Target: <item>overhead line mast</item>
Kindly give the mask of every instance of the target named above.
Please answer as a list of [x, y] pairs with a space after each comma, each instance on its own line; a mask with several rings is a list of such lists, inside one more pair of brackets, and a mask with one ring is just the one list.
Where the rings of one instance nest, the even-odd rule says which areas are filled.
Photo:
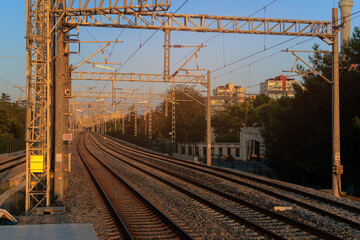
[[[54, 85], [58, 80], [58, 76], [64, 74], [64, 81], [69, 82], [70, 74], [66, 74], [66, 68], [61, 67], [60, 71], [56, 72], [58, 52], [56, 39], [59, 29], [66, 32], [77, 26], [117, 27], [125, 28], [164, 30], [177, 31], [216, 32], [246, 34], [260, 34], [317, 37], [327, 41], [335, 47], [334, 39], [337, 35], [337, 31], [333, 31], [332, 22], [283, 19], [250, 18], [185, 14], [157, 13], [152, 11], [166, 11], [170, 6], [171, 0], [147, 1], [143, 0], [135, 1], [128, 1], [129, 4], [120, 5], [117, 1], [101, 1], [96, 5], [90, 6], [87, 1], [83, 2], [79, 0], [26, 0], [26, 11], [27, 25], [26, 38], [27, 60], [27, 122], [26, 137], [27, 145], [26, 149], [27, 159], [26, 174], [27, 178], [26, 189], [26, 211], [29, 215], [37, 206], [50, 206], [52, 196], [50, 196], [51, 191], [50, 176], [54, 160], [53, 153], [55, 136], [61, 136], [66, 133], [67, 126], [53, 129], [57, 121], [65, 122], [66, 114], [59, 112], [60, 118], [53, 119], [54, 106], [58, 104], [59, 98], [54, 98]], [[55, 90], [62, 98], [67, 98], [69, 93], [62, 93]], [[64, 107], [68, 107], [67, 100], [61, 100]], [[64, 159], [59, 158], [60, 166], [64, 166]], [[338, 84], [335, 73], [333, 83]], [[68, 42], [62, 46], [66, 49]], [[334, 51], [334, 59], [338, 52]], [[341, 141], [336, 137], [333, 141]], [[333, 71], [338, 71], [337, 65]], [[212, 149], [208, 149], [209, 156]], [[334, 65], [339, 63], [334, 61]]]
[[[25, 212], [30, 215], [37, 207], [50, 206], [53, 190], [60, 201], [67, 184], [66, 160], [63, 156], [67, 154], [62, 137], [68, 130], [68, 109], [68, 99], [69, 91], [62, 91], [62, 84], [66, 84], [66, 89], [70, 88], [70, 77], [68, 73], [68, 58], [66, 33], [72, 28], [63, 24], [67, 17], [88, 18], [95, 14], [105, 15], [110, 13], [160, 11], [167, 11], [171, 4], [171, 0], [146, 0], [112, 1], [101, 1], [96, 5], [96, 1], [66, 0], [26, 0], [26, 20], [27, 26], [26, 31], [27, 71], [27, 91], [26, 138], [26, 195]], [[56, 174], [54, 186], [52, 190], [50, 176], [55, 169], [63, 172]]]

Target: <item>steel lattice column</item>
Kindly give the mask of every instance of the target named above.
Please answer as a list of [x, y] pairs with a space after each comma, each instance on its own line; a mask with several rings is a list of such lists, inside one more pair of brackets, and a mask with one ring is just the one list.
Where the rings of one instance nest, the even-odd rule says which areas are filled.
[[137, 106], [135, 106], [134, 111], [134, 136], [137, 137], [137, 119], [138, 121], [137, 116]]
[[176, 124], [176, 115], [175, 111], [176, 97], [175, 93], [176, 91], [175, 87], [175, 83], [173, 83], [172, 86], [171, 103], [172, 101], [172, 124], [171, 131], [172, 129], [171, 136], [171, 143], [174, 144], [176, 140], [176, 128], [175, 130]]
[[169, 81], [170, 73], [170, 48], [171, 48], [170, 44], [171, 40], [170, 35], [171, 37], [170, 33], [171, 33], [170, 29], [165, 29], [164, 31], [165, 35], [164, 42], [164, 81]]
[[51, 0], [26, 0], [26, 18], [27, 22], [26, 37], [27, 63], [27, 72], [26, 137], [26, 198], [25, 209], [27, 214], [30, 214], [36, 207], [50, 204], [50, 173], [51, 151], [51, 103], [52, 73], [51, 69], [53, 49], [51, 32], [53, 24], [50, 13], [51, 5]]
[[125, 114], [122, 118], [122, 135], [126, 134], [125, 133]]

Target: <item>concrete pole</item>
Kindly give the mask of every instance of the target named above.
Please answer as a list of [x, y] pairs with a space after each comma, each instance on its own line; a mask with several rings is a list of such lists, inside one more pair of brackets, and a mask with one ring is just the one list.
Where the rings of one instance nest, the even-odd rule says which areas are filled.
[[341, 22], [343, 25], [342, 29], [341, 30], [341, 47], [343, 47], [346, 43], [346, 42], [350, 40], [351, 36], [351, 10], [354, 4], [353, 0], [342, 0], [340, 1], [339, 1], [338, 5], [341, 11]]
[[207, 165], [210, 166], [211, 166], [211, 95], [210, 76], [210, 70], [208, 70], [207, 75], [207, 106], [206, 104], [207, 110]]
[[333, 167], [332, 178], [332, 191], [334, 196], [339, 197], [341, 192], [341, 181], [342, 167], [340, 163], [340, 118], [340, 109], [339, 86], [339, 49], [338, 26], [338, 9], [334, 7], [332, 11], [333, 13], [333, 34], [334, 38], [333, 49], [333, 83], [332, 87], [333, 113], [332, 129], [333, 135], [333, 148], [332, 163]]
[[69, 99], [65, 95], [65, 87], [68, 82], [68, 76], [67, 72], [68, 68], [68, 56], [66, 52], [65, 33], [62, 28], [61, 23], [57, 33], [56, 52], [57, 56], [56, 61], [56, 73], [54, 85], [55, 89], [55, 100], [54, 107], [55, 115], [54, 119], [55, 123], [54, 128], [55, 140], [55, 152], [54, 175], [54, 197], [58, 200], [62, 200], [64, 195], [64, 191], [67, 185], [65, 182], [67, 179], [67, 166], [68, 148], [67, 144], [63, 140], [63, 135], [67, 132], [68, 124], [67, 118], [69, 116], [64, 114], [68, 112], [66, 101]]

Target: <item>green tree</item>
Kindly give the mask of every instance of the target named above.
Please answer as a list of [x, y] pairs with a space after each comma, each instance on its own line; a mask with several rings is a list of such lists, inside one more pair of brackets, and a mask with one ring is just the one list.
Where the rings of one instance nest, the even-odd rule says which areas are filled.
[[[332, 90], [330, 85], [317, 75], [311, 74], [303, 78], [304, 89], [296, 87], [296, 98], [287, 100], [281, 99], [272, 107], [268, 114], [263, 133], [266, 149], [266, 155], [268, 162], [280, 179], [311, 186], [331, 187], [332, 129]], [[353, 185], [358, 193], [360, 192], [360, 160], [357, 153], [357, 146], [360, 140], [359, 122], [360, 110], [357, 94], [360, 90], [360, 75], [358, 67], [360, 63], [360, 28], [355, 28], [353, 37], [349, 43], [343, 50], [341, 60], [340, 83], [341, 142], [342, 163], [344, 166], [343, 185]], [[329, 79], [332, 79], [332, 55], [317, 52], [309, 58], [314, 68]], [[319, 50], [319, 46], [314, 46], [314, 50]]]
[[240, 105], [232, 105], [221, 111], [217, 111], [212, 118], [212, 125], [215, 136], [216, 142], [238, 142], [240, 137], [240, 132], [241, 128], [244, 124], [244, 121], [242, 117], [242, 109]]
[[[205, 136], [206, 130], [206, 116], [204, 102], [205, 104], [204, 97], [192, 87], [185, 85], [177, 85], [175, 91], [176, 106], [175, 109], [175, 122], [176, 140], [184, 142], [196, 142], [203, 141]], [[158, 132], [159, 136], [169, 139], [170, 137], [172, 117], [171, 112], [171, 102], [163, 101], [157, 111], [164, 113], [167, 103], [168, 112], [167, 116], [161, 114], [157, 114], [156, 117], [160, 121], [153, 126], [158, 128]], [[170, 94], [172, 90], [170, 89], [166, 92]]]
[[25, 108], [23, 104], [19, 102], [14, 103], [10, 101], [10, 97], [7, 93], [2, 93], [0, 101], [0, 136], [8, 138], [24, 138], [25, 132], [25, 120], [26, 112]]

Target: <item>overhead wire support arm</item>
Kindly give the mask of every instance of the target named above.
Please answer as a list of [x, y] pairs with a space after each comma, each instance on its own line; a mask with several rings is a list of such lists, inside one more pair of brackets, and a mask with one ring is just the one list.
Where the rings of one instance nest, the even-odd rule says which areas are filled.
[[86, 62], [94, 56], [100, 52], [105, 48], [109, 46], [111, 44], [109, 43], [108, 43], [102, 47], [97, 51], [87, 58], [85, 59], [80, 63], [76, 66], [71, 69], [74, 70], [76, 69]]
[[201, 105], [205, 106], [205, 104], [201, 102], [197, 99], [192, 96], [186, 92], [180, 89], [181, 93], [182, 92], [187, 96], [193, 100], [190, 101], [194, 101], [200, 104]]
[[[194, 46], [197, 47], [196, 51], [190, 56], [178, 70], [172, 74], [171, 78], [175, 77], [179, 72], [180, 71], [184, 68], [189, 61], [195, 56], [196, 56], [197, 67], [198, 65], [197, 54], [201, 49], [203, 47], [207, 47], [203, 45], [199, 45], [201, 46]], [[177, 46], [179, 45], [175, 45], [173, 46]], [[180, 47], [182, 47], [181, 45]]]
[[[331, 84], [333, 84], [333, 82], [327, 78], [315, 69], [302, 59], [295, 53], [297, 51], [294, 51], [286, 49], [286, 50], [281, 51], [284, 52], [290, 52], [297, 58], [296, 61], [299, 60], [312, 70], [312, 71], [316, 73], [326, 81]], [[295, 66], [293, 66], [292, 71], [294, 67]], [[301, 51], [304, 52], [306, 51]]]

